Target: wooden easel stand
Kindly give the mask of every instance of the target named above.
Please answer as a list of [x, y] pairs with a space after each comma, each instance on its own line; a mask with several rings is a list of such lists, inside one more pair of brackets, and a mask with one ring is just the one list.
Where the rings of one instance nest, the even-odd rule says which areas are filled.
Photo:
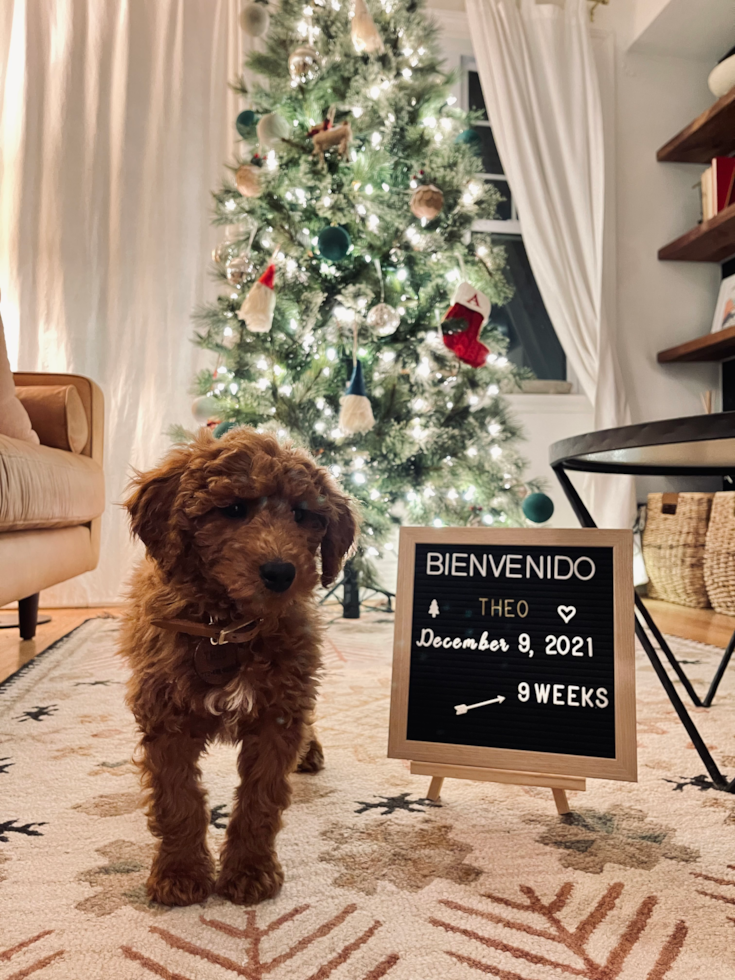
[[558, 813], [562, 815], [571, 812], [566, 795], [567, 790], [586, 791], [586, 779], [581, 777], [510, 770], [490, 769], [449, 764], [440, 764], [411, 761], [410, 766], [411, 774], [431, 777], [427, 798], [435, 803], [440, 797], [442, 786], [445, 778], [457, 778], [526, 786], [537, 786], [551, 789]]

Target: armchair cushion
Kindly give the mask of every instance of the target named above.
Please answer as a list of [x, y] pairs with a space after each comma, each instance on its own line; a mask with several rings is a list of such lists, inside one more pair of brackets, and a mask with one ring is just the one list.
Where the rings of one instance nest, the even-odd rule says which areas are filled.
[[38, 434], [41, 445], [81, 454], [87, 442], [89, 434], [89, 428], [85, 411], [76, 388], [72, 385], [50, 385], [48, 386], [20, 386], [15, 389], [17, 397], [27, 412], [34, 430]]
[[104, 478], [101, 466], [90, 457], [17, 440], [0, 435], [0, 532], [69, 527], [87, 523], [102, 514], [105, 504]]
[[2, 321], [0, 317], [0, 435], [4, 435], [31, 443], [38, 444], [39, 438], [32, 428], [28, 414], [16, 396], [15, 386], [7, 354]]

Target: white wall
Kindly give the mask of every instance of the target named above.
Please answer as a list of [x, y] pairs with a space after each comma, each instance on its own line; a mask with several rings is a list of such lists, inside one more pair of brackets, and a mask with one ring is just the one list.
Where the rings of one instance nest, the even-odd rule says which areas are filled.
[[657, 250], [695, 225], [700, 216], [697, 190], [692, 188], [705, 168], [701, 165], [657, 163], [655, 151], [714, 101], [705, 84], [712, 63], [626, 49], [632, 38], [632, 6], [629, 0], [617, 0], [607, 8], [598, 8], [597, 29], [613, 31], [615, 39], [616, 84], [617, 312], [618, 350], [627, 385], [634, 422], [702, 413], [701, 392], [719, 387], [719, 368], [713, 364], [660, 366], [656, 361], [657, 352], [709, 331], [720, 277], [720, 267], [714, 264], [658, 262]]

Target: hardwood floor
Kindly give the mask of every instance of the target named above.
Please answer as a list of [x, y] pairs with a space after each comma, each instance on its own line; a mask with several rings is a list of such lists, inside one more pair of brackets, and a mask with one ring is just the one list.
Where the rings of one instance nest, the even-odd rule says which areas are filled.
[[[17, 628], [0, 629], [0, 683], [31, 659], [86, 620], [93, 617], [103, 615], [119, 616], [122, 607], [118, 606], [105, 607], [44, 609], [39, 612], [51, 615], [51, 622], [39, 625], [36, 637], [29, 641], [21, 641]], [[693, 609], [656, 600], [645, 600], [662, 632], [725, 648], [735, 628], [735, 618], [716, 613], [712, 610]]]
[[[44, 609], [38, 611], [51, 616], [51, 622], [39, 625], [34, 640], [22, 641], [17, 628], [0, 629], [0, 683], [34, 657], [87, 619], [102, 615], [119, 616], [122, 607], [116, 607], [70, 608]], [[4, 613], [13, 611], [11, 607], [3, 610]]]
[[660, 600], [644, 599], [645, 603], [661, 631], [672, 635], [713, 645], [725, 649], [735, 628], [735, 617], [720, 614], [711, 609], [696, 609], [673, 604]]

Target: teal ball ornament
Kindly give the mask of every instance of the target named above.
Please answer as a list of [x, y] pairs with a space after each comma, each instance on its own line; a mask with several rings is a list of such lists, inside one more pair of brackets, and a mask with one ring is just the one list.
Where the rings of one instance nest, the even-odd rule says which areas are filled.
[[318, 236], [318, 245], [320, 253], [324, 258], [331, 262], [338, 262], [345, 258], [351, 246], [351, 239], [346, 229], [340, 226], [330, 226], [323, 229]]
[[259, 116], [252, 110], [246, 109], [237, 116], [236, 123], [236, 127], [239, 134], [244, 138], [251, 134], [251, 129], [257, 124]]
[[477, 146], [480, 142], [480, 136], [477, 130], [472, 128], [469, 128], [459, 133], [455, 139], [455, 144], [463, 144], [471, 146]]
[[543, 493], [537, 492], [529, 495], [522, 501], [522, 509], [525, 517], [533, 523], [538, 524], [544, 523], [550, 519], [554, 511], [554, 504], [550, 497]]
[[225, 421], [220, 423], [214, 428], [213, 433], [214, 437], [218, 439], [220, 438], [232, 429], [237, 427], [237, 423], [233, 421]]

